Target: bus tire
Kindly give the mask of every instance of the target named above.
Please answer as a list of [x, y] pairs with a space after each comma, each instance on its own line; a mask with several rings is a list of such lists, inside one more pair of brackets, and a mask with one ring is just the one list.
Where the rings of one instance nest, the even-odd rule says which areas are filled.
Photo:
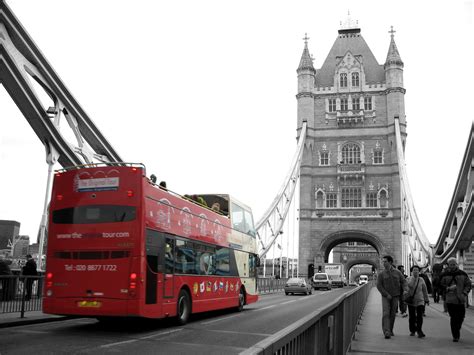
[[190, 297], [188, 292], [183, 289], [182, 289], [179, 294], [178, 300], [177, 303], [177, 323], [180, 325], [185, 325], [188, 321], [190, 317], [191, 311], [191, 302]]
[[240, 288], [238, 303], [237, 311], [239, 312], [243, 311], [243, 310], [245, 303], [245, 292], [243, 288]]

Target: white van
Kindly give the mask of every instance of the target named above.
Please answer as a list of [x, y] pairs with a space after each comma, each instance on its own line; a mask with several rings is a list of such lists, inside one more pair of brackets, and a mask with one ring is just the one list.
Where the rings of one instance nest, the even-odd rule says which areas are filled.
[[369, 283], [368, 282], [368, 276], [366, 275], [360, 275], [359, 280], [359, 286], [365, 284]]
[[315, 290], [322, 289], [331, 290], [332, 288], [332, 282], [327, 273], [315, 273], [312, 279], [312, 283], [313, 287]]

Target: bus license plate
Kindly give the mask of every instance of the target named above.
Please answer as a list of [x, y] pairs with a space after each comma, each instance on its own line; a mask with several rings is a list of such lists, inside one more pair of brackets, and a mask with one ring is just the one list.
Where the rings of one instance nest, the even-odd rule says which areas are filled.
[[83, 308], [100, 308], [102, 304], [102, 302], [98, 301], [78, 301], [77, 304], [78, 307]]

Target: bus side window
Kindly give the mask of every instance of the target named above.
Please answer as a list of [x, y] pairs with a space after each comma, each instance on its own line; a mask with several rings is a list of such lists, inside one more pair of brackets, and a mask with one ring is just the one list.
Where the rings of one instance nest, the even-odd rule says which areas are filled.
[[165, 273], [170, 274], [172, 274], [174, 269], [174, 242], [173, 240], [169, 238], [165, 238]]

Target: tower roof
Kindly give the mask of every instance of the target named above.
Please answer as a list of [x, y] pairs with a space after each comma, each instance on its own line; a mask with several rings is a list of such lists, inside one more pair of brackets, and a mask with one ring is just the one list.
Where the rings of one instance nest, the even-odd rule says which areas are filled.
[[317, 72], [315, 80], [316, 82], [316, 86], [333, 86], [334, 82], [334, 74], [338, 61], [349, 51], [355, 56], [361, 56], [361, 60], [363, 64], [366, 80], [368, 83], [385, 81], [385, 74], [383, 66], [378, 63], [375, 57], [360, 33], [361, 32], [360, 28], [355, 27], [341, 28], [338, 32], [339, 34], [322, 66]]
[[312, 59], [308, 49], [308, 42], [309, 36], [308, 38], [306, 33], [305, 32], [304, 42], [305, 40], [305, 45], [301, 58], [297, 71], [299, 71], [304, 69], [308, 69], [314, 72], [315, 72], [315, 69], [313, 65], [313, 59]]
[[391, 30], [389, 32], [391, 35], [391, 40], [386, 60], [385, 65], [386, 66], [392, 64], [399, 65], [403, 68], [403, 61], [402, 61], [396, 45], [394, 39], [394, 33], [397, 32], [393, 30], [393, 26], [391, 26]]

